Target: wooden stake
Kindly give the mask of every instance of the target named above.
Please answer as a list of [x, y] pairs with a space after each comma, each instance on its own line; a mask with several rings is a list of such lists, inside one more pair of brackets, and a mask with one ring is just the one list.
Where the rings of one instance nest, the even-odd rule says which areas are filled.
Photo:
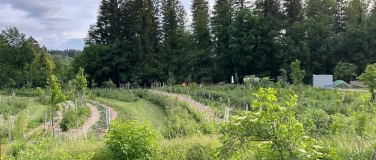
[[11, 143], [11, 119], [9, 114], [8, 119], [8, 142]]

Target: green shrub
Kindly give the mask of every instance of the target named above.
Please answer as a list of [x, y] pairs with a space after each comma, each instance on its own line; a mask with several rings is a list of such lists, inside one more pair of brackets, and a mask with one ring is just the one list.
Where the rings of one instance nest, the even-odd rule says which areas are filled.
[[78, 127], [83, 125], [88, 117], [91, 115], [91, 111], [89, 107], [85, 106], [81, 106], [83, 107], [80, 107], [76, 110], [69, 108], [65, 113], [63, 118], [60, 123], [60, 127], [62, 130], [63, 131], [67, 131], [70, 129]]
[[245, 116], [239, 117], [234, 117], [231, 122], [225, 124], [221, 131], [223, 146], [221, 149], [221, 156], [224, 158], [232, 157], [237, 150], [242, 148], [249, 149], [252, 142], [257, 143], [260, 150], [261, 157], [273, 155], [272, 157], [276, 159], [304, 159], [318, 157], [323, 154], [314, 147], [317, 144], [314, 139], [305, 136], [303, 124], [296, 119], [294, 109], [297, 105], [298, 97], [295, 95], [290, 95], [290, 100], [283, 103], [286, 105], [277, 104], [278, 100], [276, 96], [276, 91], [272, 88], [264, 89], [262, 88], [255, 94], [258, 99], [253, 101], [253, 107], [258, 112], [247, 112]]
[[116, 83], [115, 85], [111, 79], [109, 79], [109, 80], [104, 82], [103, 85], [105, 88], [116, 88]]
[[20, 151], [25, 149], [26, 147], [26, 142], [22, 140], [18, 140], [20, 141], [14, 141], [16, 142], [12, 143], [11, 150], [12, 156], [17, 157], [17, 156], [20, 152]]
[[207, 154], [205, 146], [204, 146], [201, 144], [196, 144], [194, 145], [193, 145], [187, 150], [186, 157], [187, 160], [205, 160], [209, 158], [205, 155]]
[[150, 122], [141, 124], [137, 121], [130, 121], [130, 120], [123, 122], [119, 120], [112, 121], [109, 132], [105, 135], [106, 140], [106, 144], [108, 151], [113, 156], [112, 159], [131, 159], [129, 160], [138, 159], [152, 159], [156, 156], [157, 150], [157, 144], [156, 137], [157, 139], [156, 131], [152, 129]]

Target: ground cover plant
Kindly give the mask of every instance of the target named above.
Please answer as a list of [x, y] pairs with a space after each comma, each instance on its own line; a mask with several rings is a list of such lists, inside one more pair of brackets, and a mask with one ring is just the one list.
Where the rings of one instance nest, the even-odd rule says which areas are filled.
[[[94, 98], [98, 101], [114, 108], [119, 114], [119, 118], [123, 120], [135, 120], [139, 122], [150, 121], [151, 126], [150, 131], [155, 130], [157, 135], [155, 152], [153, 151], [154, 159], [215, 159], [256, 159], [260, 158], [273, 159], [290, 158], [309, 159], [313, 157], [324, 159], [369, 159], [373, 153], [376, 135], [374, 131], [376, 120], [373, 116], [375, 112], [374, 106], [370, 101], [370, 97], [367, 93], [348, 91], [319, 89], [308, 86], [302, 86], [298, 89], [294, 86], [283, 86], [276, 84], [272, 84], [273, 88], [265, 88], [258, 86], [249, 87], [240, 85], [232, 86], [219, 86], [205, 87], [191, 86], [187, 87], [175, 86], [157, 90], [170, 92], [192, 98], [207, 105], [212, 109], [218, 109], [218, 113], [224, 114], [224, 108], [229, 106], [235, 109], [230, 114], [229, 122], [223, 122], [223, 116], [220, 116], [221, 122], [211, 121], [206, 121], [205, 115], [183, 101], [179, 101], [176, 97], [149, 90], [143, 90], [123, 91], [123, 96], [128, 97], [131, 93], [139, 100], [127, 102], [126, 98], [122, 99], [118, 93], [118, 98], [113, 99], [100, 96]], [[85, 149], [86, 154], [80, 151], [75, 152], [72, 156], [88, 157], [94, 159], [113, 156], [114, 154], [106, 151], [105, 139], [97, 137], [97, 141], [91, 149]], [[22, 157], [29, 152], [34, 152], [30, 145], [33, 141], [15, 142], [23, 139], [14, 131], [15, 144], [7, 145], [9, 156]], [[60, 151], [55, 153], [63, 157], [72, 151], [62, 147], [58, 147]], [[71, 144], [89, 143], [88, 140], [79, 139], [77, 140], [69, 140]], [[276, 125], [275, 134], [265, 135], [261, 133], [274, 133], [271, 127]], [[63, 140], [49, 145], [64, 144], [68, 143]], [[245, 139], [246, 144], [234, 139]], [[47, 154], [41, 149], [37, 154]], [[222, 107], [218, 98], [222, 96]], [[274, 122], [270, 119], [264, 119], [268, 117], [274, 117]], [[36, 140], [44, 133], [32, 138]], [[228, 98], [230, 98], [230, 105], [226, 104]], [[249, 109], [245, 108], [248, 103]], [[41, 120], [37, 118], [32, 121]], [[266, 128], [261, 126], [270, 126]]]

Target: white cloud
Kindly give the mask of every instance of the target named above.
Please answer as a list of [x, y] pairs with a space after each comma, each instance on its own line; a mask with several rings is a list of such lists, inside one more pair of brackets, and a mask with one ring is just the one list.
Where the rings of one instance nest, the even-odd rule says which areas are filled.
[[[83, 49], [83, 39], [86, 35], [90, 25], [91, 24], [95, 23], [100, 0], [0, 0], [0, 30], [4, 29], [9, 26], [16, 27], [28, 36], [31, 36], [38, 40], [41, 45], [46, 45], [48, 49], [67, 49], [72, 48], [79, 49]], [[191, 15], [190, 10], [191, 0], [183, 0], [181, 1], [185, 8], [188, 15]], [[211, 10], [215, 0], [209, 0], [210, 11]]]

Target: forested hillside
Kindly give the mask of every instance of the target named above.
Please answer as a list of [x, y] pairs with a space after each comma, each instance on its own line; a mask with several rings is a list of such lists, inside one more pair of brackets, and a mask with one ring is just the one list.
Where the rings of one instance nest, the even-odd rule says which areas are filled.
[[66, 85], [68, 81], [72, 79], [74, 74], [70, 66], [72, 59], [66, 56], [57, 54], [53, 55], [49, 54], [45, 46], [40, 47], [39, 43], [32, 37], [26, 38], [26, 35], [20, 31], [15, 27], [8, 27], [0, 32], [0, 89], [4, 88], [37, 87], [45, 87], [50, 70], [53, 70], [60, 82]]

